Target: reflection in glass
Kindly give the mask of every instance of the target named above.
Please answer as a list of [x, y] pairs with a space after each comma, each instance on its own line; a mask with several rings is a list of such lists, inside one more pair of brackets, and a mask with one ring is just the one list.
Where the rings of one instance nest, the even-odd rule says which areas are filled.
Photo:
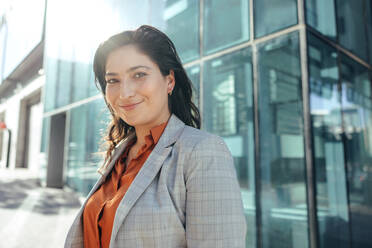
[[370, 236], [372, 232], [372, 196], [371, 192], [372, 186], [372, 109], [371, 82], [368, 77], [368, 70], [347, 57], [343, 55], [341, 59], [342, 104], [342, 109], [344, 128], [345, 153], [349, 195], [350, 224], [352, 243], [352, 247], [357, 248], [372, 247], [372, 240]]
[[368, 40], [369, 50], [369, 62], [372, 66], [372, 1], [368, 1], [368, 0], [364, 3], [366, 3], [366, 20]]
[[297, 1], [291, 0], [254, 0], [254, 19], [255, 37], [261, 37], [268, 34], [281, 30], [293, 25], [297, 24]]
[[40, 167], [39, 172], [39, 177], [41, 184], [41, 185], [45, 186], [46, 185], [47, 171], [47, 164], [48, 158], [47, 154], [48, 150], [49, 142], [50, 135], [49, 137], [50, 129], [50, 117], [46, 117], [41, 121], [43, 121], [42, 126], [42, 134], [40, 147], [39, 162]]
[[260, 158], [262, 221], [262, 233], [263, 247], [285, 248], [290, 247], [308, 247], [308, 230], [307, 207], [305, 176], [305, 165], [304, 144], [300, 62], [299, 43], [298, 33], [291, 34], [260, 44], [258, 48], [259, 88], [259, 115], [260, 131], [259, 135], [260, 143]]
[[217, 1], [211, 0], [206, 0], [204, 3], [204, 42], [203, 46], [205, 55], [216, 51], [249, 40], [249, 1], [243, 0], [221, 0]]
[[[52, 1], [48, 2], [46, 21], [45, 42], [47, 45], [45, 48], [46, 81], [45, 110], [49, 111], [86, 98], [95, 95], [99, 93], [94, 84], [92, 65], [93, 55], [99, 44], [110, 36], [121, 31], [135, 28], [139, 25], [148, 22], [149, 8], [149, 2], [122, 0], [124, 1], [107, 0], [98, 0], [94, 1], [82, 0], [77, 1], [71, 0], [65, 0], [63, 1]], [[80, 11], [88, 6], [89, 4], [89, 11]], [[68, 18], [65, 17], [68, 12]]]
[[192, 101], [199, 109], [200, 111], [200, 71], [200, 67], [201, 66], [197, 65], [185, 69], [188, 76], [192, 83], [193, 90]]
[[255, 181], [254, 162], [254, 131], [253, 108], [252, 73], [251, 49], [247, 48], [234, 53], [217, 58], [206, 62], [204, 74], [203, 97], [203, 126], [206, 130], [216, 134], [222, 136], [227, 144], [233, 156], [241, 188], [244, 206], [248, 225], [247, 240], [247, 247], [256, 247], [256, 235], [255, 206], [254, 195], [255, 189], [254, 185]]
[[346, 47], [346, 48], [365, 60], [367, 60], [367, 40], [366, 35], [365, 22], [367, 22], [364, 17], [364, 12], [365, 6], [364, 1], [360, 0], [356, 1], [342, 0], [336, 0], [337, 12], [337, 21], [339, 41], [342, 46]]
[[46, 80], [44, 87], [44, 103], [43, 101], [44, 107], [44, 112], [47, 112], [52, 110], [55, 109], [56, 105], [56, 88], [58, 72], [57, 73], [58, 65], [57, 60], [49, 58], [50, 59], [46, 59], [44, 64], [45, 68]]
[[70, 98], [72, 93], [71, 89], [72, 85], [72, 76], [73, 68], [74, 64], [73, 64], [72, 60], [58, 60], [57, 63], [56, 94], [56, 107], [61, 107], [66, 105], [70, 103], [71, 102]]
[[164, 1], [152, 0], [151, 11], [150, 16], [151, 24], [155, 26], [167, 34], [174, 43], [182, 62], [185, 63], [195, 59], [199, 57], [199, 5], [199, 0], [166, 0]]
[[344, 146], [342, 140], [341, 100], [338, 88], [339, 73], [337, 65], [337, 54], [336, 50], [309, 34], [308, 60], [309, 64], [310, 104], [313, 136], [314, 162], [316, 177], [316, 191], [317, 209], [318, 227], [319, 247], [325, 248], [332, 247], [349, 247], [349, 237], [350, 237], [346, 181], [344, 155]]
[[102, 157], [101, 157], [94, 153], [98, 153], [102, 130], [105, 130], [107, 123], [107, 111], [103, 99], [98, 99], [93, 102], [88, 103], [75, 108], [70, 111], [70, 123], [68, 149], [67, 169], [67, 184], [71, 187], [85, 195], [87, 195], [100, 175], [96, 171], [100, 165]]
[[71, 101], [74, 102], [87, 98], [90, 96], [97, 95], [99, 92], [96, 87], [94, 83], [93, 66], [91, 63], [84, 63], [77, 61], [76, 60], [73, 64], [72, 78], [71, 81], [72, 86], [71, 97]]
[[336, 39], [336, 22], [335, 5], [334, 1], [314, 0], [306, 0], [306, 15], [307, 23], [321, 33], [334, 40]]

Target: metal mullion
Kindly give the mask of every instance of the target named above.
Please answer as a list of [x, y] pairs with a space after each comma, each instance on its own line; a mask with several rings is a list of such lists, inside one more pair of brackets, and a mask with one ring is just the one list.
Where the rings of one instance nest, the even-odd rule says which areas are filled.
[[301, 26], [299, 33], [300, 43], [300, 56], [302, 84], [301, 83], [302, 95], [303, 113], [305, 153], [306, 181], [307, 205], [309, 233], [309, 247], [314, 248], [318, 248], [318, 228], [317, 217], [316, 190], [315, 175], [313, 143], [312, 137], [313, 137], [311, 122], [310, 97], [309, 76], [309, 72], [307, 48], [307, 40], [306, 17], [305, 0], [298, 0], [298, 13], [299, 23]]
[[253, 0], [249, 0], [249, 16], [250, 20], [249, 18], [250, 32], [250, 36], [249, 40], [251, 41], [253, 40], [255, 36], [254, 35], [254, 17], [253, 19], [254, 11], [253, 12], [254, 5]]
[[[68, 104], [64, 106], [47, 112], [44, 112], [43, 117], [47, 117], [62, 113], [62, 112], [66, 112], [68, 110], [79, 106], [93, 101], [100, 98], [104, 98], [103, 97], [101, 93], [91, 97], [85, 98], [82, 100], [72, 103]], [[44, 93], [45, 95], [45, 91], [44, 89]]]
[[314, 156], [312, 136], [313, 137], [311, 122], [310, 97], [309, 76], [307, 56], [307, 44], [306, 27], [300, 31], [300, 48], [302, 83], [302, 93], [304, 124], [304, 133], [305, 151], [306, 173], [306, 182], [308, 210], [309, 239], [310, 247], [313, 248], [318, 248], [318, 234], [317, 211], [316, 196], [315, 171], [313, 158]]
[[241, 50], [250, 46], [255, 45], [262, 43], [264, 43], [271, 40], [291, 33], [297, 31], [299, 31], [301, 27], [302, 26], [298, 24], [288, 28], [268, 35], [254, 40], [249, 39], [251, 40], [248, 41], [235, 46], [230, 47], [212, 54], [204, 56], [201, 56], [200, 58], [187, 63], [183, 64], [184, 67], [189, 67], [196, 64], [219, 57], [223, 55], [232, 53]]
[[252, 48], [252, 66], [253, 84], [252, 86], [253, 90], [254, 118], [254, 153], [255, 157], [254, 162], [254, 180], [255, 190], [254, 194], [255, 198], [255, 212], [256, 244], [257, 248], [263, 248], [262, 235], [262, 227], [261, 194], [261, 184], [260, 171], [259, 164], [260, 166], [259, 141], [259, 126], [258, 102], [258, 80], [257, 48], [254, 43], [254, 0], [249, 0], [249, 6], [250, 28], [250, 37], [249, 41]]
[[258, 94], [258, 65], [257, 46], [253, 44], [252, 49], [252, 53], [253, 75], [253, 90], [254, 112], [254, 128], [255, 160], [254, 158], [255, 164], [255, 191], [256, 223], [256, 248], [263, 248], [262, 235], [262, 218], [261, 194], [260, 159], [260, 150], [259, 127], [259, 110], [258, 105], [259, 107]]
[[370, 65], [365, 61], [358, 57], [348, 50], [344, 48], [340, 45], [334, 41], [330, 40], [329, 38], [322, 35], [316, 30], [313, 28], [309, 26], [307, 26], [307, 30], [313, 34], [315, 36], [324, 42], [342, 52], [360, 64], [364, 66], [370, 70], [372, 70], [372, 65]]

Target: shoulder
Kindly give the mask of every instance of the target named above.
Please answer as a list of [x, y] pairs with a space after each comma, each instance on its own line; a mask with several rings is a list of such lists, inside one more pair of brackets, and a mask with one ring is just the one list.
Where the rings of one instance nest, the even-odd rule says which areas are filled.
[[233, 157], [223, 138], [214, 134], [188, 126], [187, 125], [175, 145], [178, 153], [182, 158], [181, 161], [186, 181], [190, 178], [192, 178], [201, 171], [210, 171], [204, 175], [207, 176], [210, 172], [215, 174], [216, 170], [224, 174], [224, 176], [233, 177], [235, 176]]
[[218, 151], [222, 151], [227, 153], [231, 153], [230, 152], [223, 138], [215, 134], [186, 125], [184, 129], [177, 142], [179, 146], [186, 147], [189, 151], [194, 153], [200, 151], [206, 152], [211, 151], [215, 152]]

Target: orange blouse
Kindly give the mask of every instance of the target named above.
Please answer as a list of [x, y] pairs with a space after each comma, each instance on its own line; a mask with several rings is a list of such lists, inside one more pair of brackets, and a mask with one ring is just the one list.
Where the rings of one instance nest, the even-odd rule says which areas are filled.
[[112, 229], [116, 210], [118, 206], [137, 174], [148, 157], [160, 138], [168, 122], [166, 122], [154, 127], [150, 130], [150, 134], [145, 137], [145, 143], [140, 149], [135, 157], [130, 162], [126, 170], [125, 169], [125, 160], [131, 147], [135, 144], [136, 138], [134, 138], [129, 142], [122, 155], [117, 160], [114, 167], [104, 182], [88, 200], [83, 213], [84, 242], [84, 246], [91, 248], [109, 247]]

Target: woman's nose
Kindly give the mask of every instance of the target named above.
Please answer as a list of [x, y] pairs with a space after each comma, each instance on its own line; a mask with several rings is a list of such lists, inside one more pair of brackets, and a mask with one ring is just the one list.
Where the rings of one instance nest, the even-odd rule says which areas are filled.
[[120, 84], [120, 98], [124, 98], [122, 99], [128, 98], [135, 95], [135, 86], [133, 82], [130, 81], [132, 80], [122, 80]]

